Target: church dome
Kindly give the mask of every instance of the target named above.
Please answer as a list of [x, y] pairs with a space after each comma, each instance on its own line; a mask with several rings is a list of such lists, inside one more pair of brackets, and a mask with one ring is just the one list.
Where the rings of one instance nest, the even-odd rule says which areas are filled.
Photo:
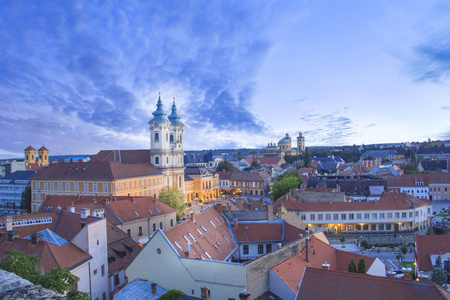
[[277, 143], [280, 144], [289, 144], [290, 143], [288, 139], [284, 138], [282, 139]]

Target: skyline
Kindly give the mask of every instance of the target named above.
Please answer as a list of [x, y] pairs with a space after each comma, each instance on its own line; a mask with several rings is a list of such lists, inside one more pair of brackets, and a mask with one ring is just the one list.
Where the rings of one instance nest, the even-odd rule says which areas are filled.
[[185, 127], [184, 150], [232, 148], [260, 148], [279, 140], [288, 132], [293, 138], [300, 132], [304, 134], [307, 146], [347, 145], [415, 141], [450, 138], [450, 108], [448, 80], [450, 73], [450, 4], [443, 1], [424, 2], [352, 1], [335, 1], [271, 2], [193, 2], [173, 1], [161, 3], [104, 1], [99, 4], [88, 2], [46, 2], [7, 1], [0, 3], [0, 102], [1, 137], [0, 158], [21, 157], [28, 144], [36, 148], [45, 145], [50, 151], [50, 155], [95, 153], [103, 149], [149, 149], [149, 122], [160, 91], [165, 113], [169, 114], [173, 96]]

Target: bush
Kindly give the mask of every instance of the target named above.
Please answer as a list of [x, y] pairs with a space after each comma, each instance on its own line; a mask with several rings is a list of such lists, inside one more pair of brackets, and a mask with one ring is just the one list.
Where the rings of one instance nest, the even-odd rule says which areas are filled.
[[367, 240], [363, 240], [361, 241], [361, 245], [364, 249], [368, 249], [369, 245], [368, 246], [368, 241]]

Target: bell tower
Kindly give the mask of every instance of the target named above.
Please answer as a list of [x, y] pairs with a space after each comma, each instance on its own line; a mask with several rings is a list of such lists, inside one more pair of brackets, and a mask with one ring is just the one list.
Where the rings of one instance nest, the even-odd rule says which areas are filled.
[[300, 132], [297, 138], [297, 145], [298, 153], [300, 154], [304, 153], [305, 149], [305, 138], [302, 134], [301, 132]]
[[49, 155], [49, 150], [44, 146], [42, 146], [38, 151], [38, 157], [39, 155], [38, 162], [41, 164], [45, 166], [48, 166], [49, 164], [49, 158], [48, 153]]
[[25, 154], [25, 163], [26, 165], [32, 163], [36, 163], [36, 149], [34, 148], [30, 145], [24, 150]]
[[171, 114], [167, 117], [163, 110], [163, 106], [160, 95], [159, 96], [157, 104], [157, 108], [153, 113], [153, 117], [149, 122], [150, 128], [151, 154], [150, 152], [151, 162], [164, 174], [164, 186], [170, 186], [177, 187], [180, 191], [184, 193], [184, 165], [183, 158], [184, 154], [183, 145], [183, 130], [184, 124], [180, 121], [180, 117], [177, 113], [177, 110], [174, 99]]

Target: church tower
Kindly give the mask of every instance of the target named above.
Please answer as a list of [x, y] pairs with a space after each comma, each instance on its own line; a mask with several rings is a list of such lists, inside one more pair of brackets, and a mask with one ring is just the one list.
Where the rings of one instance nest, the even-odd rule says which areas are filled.
[[301, 132], [300, 132], [297, 138], [297, 145], [298, 153], [300, 154], [304, 153], [305, 149], [305, 138], [302, 134]]
[[164, 185], [177, 187], [180, 191], [184, 193], [184, 167], [183, 158], [184, 154], [183, 145], [183, 130], [184, 124], [180, 121], [180, 117], [177, 113], [177, 110], [174, 99], [171, 114], [167, 117], [163, 110], [163, 106], [160, 95], [157, 104], [157, 109], [152, 113], [154, 117], [149, 122], [150, 128], [151, 154], [151, 163], [163, 173], [164, 177]]
[[48, 153], [49, 155], [49, 150], [44, 146], [42, 146], [38, 151], [39, 158], [38, 159], [38, 163], [42, 164], [40, 165], [48, 166], [49, 164], [49, 158]]
[[34, 148], [30, 145], [24, 150], [25, 154], [25, 164], [27, 165], [31, 163], [36, 163], [36, 152], [35, 148]]

